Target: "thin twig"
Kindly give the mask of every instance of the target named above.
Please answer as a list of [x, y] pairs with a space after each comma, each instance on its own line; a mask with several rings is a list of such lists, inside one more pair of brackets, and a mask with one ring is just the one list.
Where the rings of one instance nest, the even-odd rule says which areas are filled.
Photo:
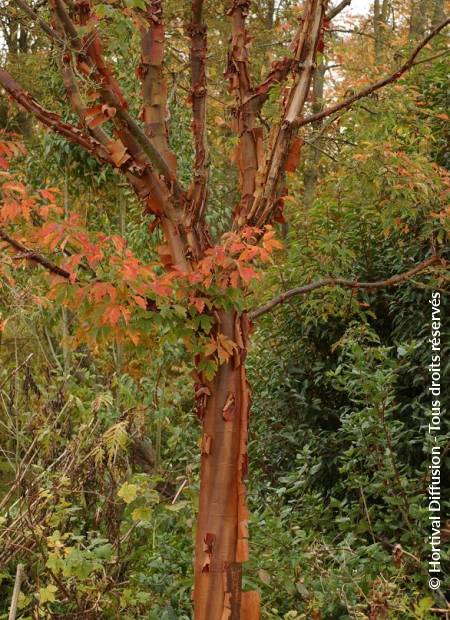
[[297, 126], [300, 127], [322, 119], [343, 109], [349, 108], [352, 104], [385, 86], [399, 79], [403, 74], [414, 66], [415, 59], [422, 49], [438, 34], [450, 23], [450, 18], [448, 18], [430, 32], [428, 36], [424, 38], [414, 50], [406, 62], [398, 69], [395, 72], [367, 87], [345, 100], [327, 108], [322, 111], [303, 118], [297, 118]]
[[418, 264], [414, 267], [407, 271], [393, 276], [385, 280], [369, 282], [360, 282], [356, 280], [350, 280], [342, 278], [327, 278], [299, 287], [294, 288], [284, 292], [260, 307], [250, 312], [250, 318], [255, 319], [272, 310], [277, 306], [283, 303], [294, 296], [305, 294], [319, 288], [327, 286], [340, 286], [355, 289], [367, 289], [369, 290], [393, 286], [407, 280], [416, 274], [433, 265], [439, 263], [446, 266], [447, 261], [438, 256], [433, 256]]

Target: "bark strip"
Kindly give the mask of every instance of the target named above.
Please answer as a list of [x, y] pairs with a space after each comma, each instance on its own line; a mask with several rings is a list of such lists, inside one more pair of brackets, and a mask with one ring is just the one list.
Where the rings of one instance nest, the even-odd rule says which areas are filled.
[[192, 110], [192, 130], [194, 139], [195, 157], [193, 173], [193, 180], [189, 191], [190, 197], [190, 204], [189, 208], [191, 223], [195, 225], [203, 220], [206, 208], [209, 174], [209, 155], [207, 139], [206, 114], [207, 83], [206, 76], [207, 29], [203, 16], [203, 0], [192, 0], [192, 17], [187, 29], [190, 41], [191, 88], [190, 99]]
[[214, 379], [210, 384], [197, 387], [198, 402], [203, 420], [203, 435], [208, 437], [209, 448], [202, 453], [200, 495], [196, 543], [194, 603], [196, 620], [241, 620], [241, 564], [248, 559], [248, 521], [249, 515], [246, 503], [246, 492], [244, 479], [247, 471], [247, 453], [249, 398], [249, 389], [245, 373], [244, 362], [249, 328], [247, 318], [236, 313], [220, 311], [217, 329], [238, 345], [238, 350], [232, 359], [220, 367]]
[[232, 4], [226, 14], [230, 17], [232, 34], [227, 69], [224, 76], [229, 80], [229, 90], [235, 99], [231, 127], [232, 131], [238, 135], [238, 144], [235, 151], [234, 156], [239, 171], [241, 199], [235, 210], [235, 220], [239, 226], [245, 223], [245, 215], [251, 202], [256, 186], [256, 179], [258, 171], [264, 165], [263, 134], [262, 128], [256, 125], [256, 113], [259, 106], [251, 84], [249, 60], [250, 35], [246, 26], [246, 21], [250, 4], [249, 0], [233, 0]]

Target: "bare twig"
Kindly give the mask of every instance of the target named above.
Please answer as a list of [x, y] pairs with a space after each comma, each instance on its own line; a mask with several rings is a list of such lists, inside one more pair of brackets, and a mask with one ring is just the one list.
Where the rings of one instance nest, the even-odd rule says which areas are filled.
[[407, 271], [393, 276], [385, 280], [369, 282], [362, 282], [340, 278], [327, 278], [299, 287], [294, 288], [284, 292], [279, 295], [250, 313], [250, 318], [255, 319], [266, 313], [295, 296], [305, 294], [322, 287], [329, 286], [341, 286], [345, 288], [358, 289], [366, 289], [371, 290], [396, 285], [409, 279], [414, 275], [437, 263], [444, 264], [448, 262], [438, 256], [433, 256], [418, 264], [414, 267]]
[[50, 27], [48, 23], [41, 19], [35, 10], [24, 0], [15, 0], [15, 4], [25, 12], [46, 34], [60, 46], [64, 46], [64, 42], [57, 31]]
[[175, 504], [179, 496], [186, 485], [188, 481], [186, 477], [184, 480], [177, 491], [171, 503], [174, 504]]
[[[10, 374], [0, 385], [0, 389], [2, 389], [7, 382], [25, 365], [26, 365], [31, 358], [35, 354], [31, 353], [30, 353], [26, 359], [10, 373]], [[0, 233], [1, 235], [1, 231], [0, 229]], [[28, 259], [28, 254], [27, 257]]]
[[428, 36], [424, 38], [414, 50], [406, 62], [398, 69], [395, 72], [367, 87], [345, 100], [327, 108], [320, 112], [308, 116], [304, 118], [297, 118], [297, 126], [300, 127], [315, 122], [343, 109], [349, 108], [352, 104], [389, 84], [397, 80], [406, 72], [414, 66], [415, 59], [422, 49], [438, 34], [450, 23], [450, 18], [448, 18], [430, 32]]

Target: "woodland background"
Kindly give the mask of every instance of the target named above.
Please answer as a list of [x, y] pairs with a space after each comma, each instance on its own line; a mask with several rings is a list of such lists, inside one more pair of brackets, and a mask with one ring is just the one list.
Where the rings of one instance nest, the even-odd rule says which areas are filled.
[[[423, 619], [446, 617], [445, 584], [433, 596], [427, 587], [428, 525], [425, 497], [429, 451], [423, 424], [428, 411], [430, 292], [438, 289], [448, 313], [448, 271], [430, 269], [395, 287], [360, 292], [330, 286], [296, 298], [254, 321], [254, 338], [249, 364], [253, 397], [250, 450], [251, 559], [245, 570], [244, 587], [262, 591], [262, 617], [268, 620]], [[108, 618], [169, 620], [190, 618], [191, 568], [199, 466], [199, 428], [193, 407], [190, 363], [175, 331], [162, 328], [159, 339], [144, 334], [137, 345], [114, 338], [75, 342], [73, 313], [49, 298], [41, 268], [11, 259], [6, 250], [0, 257], [0, 618], [7, 618], [17, 561], [24, 562], [26, 575], [19, 602], [18, 618]], [[301, 164], [289, 177], [290, 189], [283, 220], [275, 225], [284, 248], [275, 253], [272, 265], [252, 287], [249, 305], [255, 309], [281, 291], [324, 277], [335, 276], [372, 281], [405, 271], [437, 250], [448, 259], [448, 120], [449, 92], [447, 42], [443, 33], [424, 49], [416, 66], [397, 83], [361, 101], [332, 124], [326, 120], [304, 129]], [[76, 212], [91, 229], [122, 235], [139, 258], [151, 260], [161, 240], [123, 181], [72, 145], [47, 132], [3, 95], [0, 100], [0, 129], [21, 135], [25, 147], [10, 165], [29, 188], [59, 188], [57, 199], [68, 214]], [[355, 17], [349, 8], [328, 25], [325, 51], [314, 77], [312, 111], [320, 111], [324, 92], [342, 98], [396, 68], [428, 30], [444, 18], [443, 0], [376, 0], [364, 16]], [[210, 223], [215, 238], [220, 238], [235, 203], [236, 172], [232, 161], [227, 94], [222, 87], [227, 29], [222, 1], [208, 3], [209, 40], [209, 104], [211, 167]], [[1, 0], [2, 62], [40, 101], [71, 119], [58, 70], [59, 55], [11, 1]], [[178, 157], [182, 180], [187, 181], [193, 156], [190, 133], [184, 3], [168, 0], [166, 9], [171, 147]], [[252, 73], [261, 76], [286, 43], [298, 8], [290, 1], [254, 0], [252, 18]], [[115, 69], [130, 101], [137, 100], [136, 82], [126, 58], [136, 44], [124, 16], [110, 21], [107, 40], [116, 53]], [[273, 85], [263, 119], [270, 126], [272, 107], [282, 94]], [[444, 385], [450, 367], [449, 338], [442, 347]], [[442, 435], [445, 468], [450, 431], [447, 416]], [[109, 3], [98, 3], [98, 14], [108, 14]], [[141, 0], [125, 0], [127, 8], [140, 7]], [[449, 390], [442, 409], [450, 408]]]

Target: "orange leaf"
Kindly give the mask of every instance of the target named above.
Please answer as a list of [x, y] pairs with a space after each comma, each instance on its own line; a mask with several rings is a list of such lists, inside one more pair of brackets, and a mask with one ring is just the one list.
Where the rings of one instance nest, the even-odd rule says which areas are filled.
[[195, 307], [200, 315], [203, 311], [205, 307], [205, 299], [196, 297], [190, 297], [189, 301], [191, 305]]
[[147, 307], [147, 303], [145, 299], [143, 297], [139, 296], [135, 295], [137, 296], [133, 296], [133, 298], [137, 305], [141, 307], [141, 308], [145, 310]]
[[251, 280], [259, 277], [259, 275], [255, 270], [250, 267], [248, 267], [244, 266], [239, 263], [237, 263], [239, 274], [244, 282], [248, 284]]
[[157, 280], [153, 283], [152, 283], [151, 287], [155, 294], [161, 297], [167, 297], [171, 295], [172, 291], [172, 289], [167, 285]]
[[40, 193], [43, 198], [51, 202], [55, 201], [55, 193], [58, 193], [59, 190], [55, 188], [49, 188], [41, 190], [40, 189]]
[[118, 235], [111, 235], [111, 240], [118, 254], [121, 254], [126, 246], [126, 240], [122, 237]]
[[117, 305], [109, 305], [105, 310], [102, 317], [102, 322], [109, 325], [113, 326], [117, 325], [121, 315], [121, 310], [122, 312], [121, 306]]
[[217, 345], [216, 341], [213, 340], [207, 344], [204, 348], [204, 353], [206, 357], [210, 356], [215, 353], [217, 349]]
[[13, 191], [21, 194], [22, 195], [26, 195], [26, 188], [22, 183], [16, 182], [8, 182], [10, 183], [5, 183], [3, 186], [3, 190], [8, 191]]
[[103, 299], [108, 294], [112, 301], [115, 301], [117, 294], [116, 288], [112, 284], [105, 282], [97, 282], [92, 285], [89, 292], [92, 299], [97, 303]]

